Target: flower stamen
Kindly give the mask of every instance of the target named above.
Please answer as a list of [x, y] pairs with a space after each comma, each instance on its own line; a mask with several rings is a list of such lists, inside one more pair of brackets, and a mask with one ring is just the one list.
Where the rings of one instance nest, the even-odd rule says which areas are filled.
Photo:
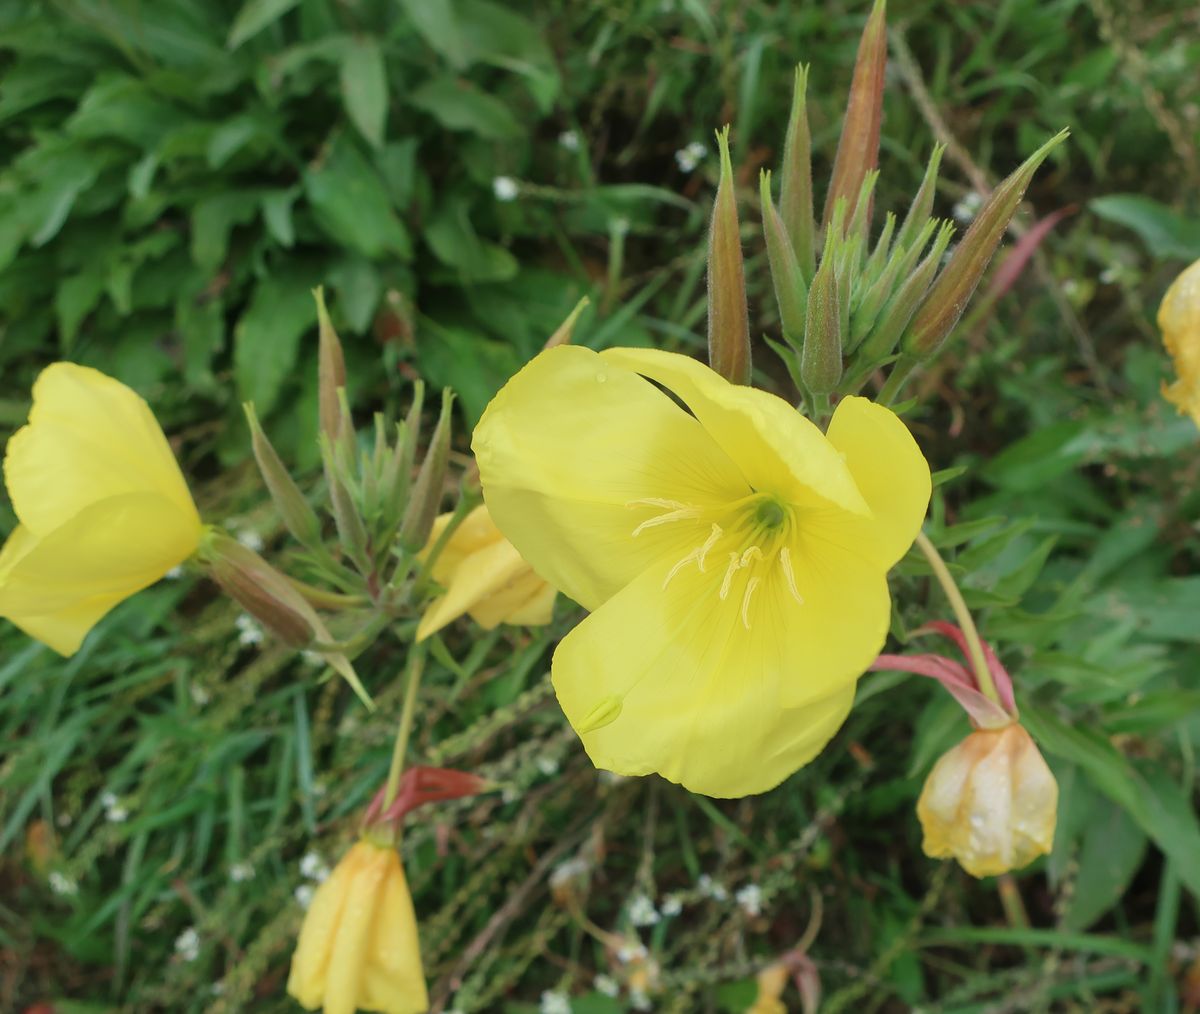
[[798, 604], [803, 605], [805, 600], [798, 590], [789, 547], [785, 546], [779, 550], [779, 558], [789, 591]]
[[761, 580], [758, 576], [753, 576], [748, 583], [743, 598], [741, 610], [741, 616], [742, 622], [746, 629], [750, 630], [749, 610], [752, 594], [759, 585]]

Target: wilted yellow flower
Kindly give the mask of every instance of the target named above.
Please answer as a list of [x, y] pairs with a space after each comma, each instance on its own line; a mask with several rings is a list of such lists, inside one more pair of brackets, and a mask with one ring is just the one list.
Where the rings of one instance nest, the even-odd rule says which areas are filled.
[[180, 470], [162, 431], [144, 400], [123, 384], [95, 370], [62, 361], [46, 368], [35, 382], [29, 422], [9, 440], [4, 461], [5, 481], [19, 522], [0, 552], [0, 614], [65, 656], [75, 652], [92, 626], [119, 602], [151, 584], [193, 553], [201, 535], [201, 522]]
[[955, 858], [966, 871], [976, 877], [995, 876], [1022, 867], [1052, 848], [1056, 822], [1058, 791], [1056, 781], [1036, 745], [1023, 727], [1016, 723], [997, 730], [977, 729], [939, 759], [927, 779], [916, 808], [924, 832], [923, 849], [932, 858]]
[[[418, 640], [424, 639], [465, 613], [487, 630], [503, 623], [544, 626], [551, 621], [556, 590], [539, 577], [494, 524], [486, 506], [480, 505], [466, 516], [442, 549], [434, 565], [432, 575], [446, 590], [424, 613], [418, 628]], [[451, 519], [452, 514], [443, 514], [435, 520], [426, 551], [434, 545]]]
[[752, 1005], [747, 1008], [744, 1014], [788, 1014], [788, 1009], [782, 998], [790, 978], [789, 968], [784, 964], [777, 962], [762, 969], [757, 976], [757, 995]]
[[429, 1008], [413, 904], [399, 856], [394, 848], [362, 839], [355, 844], [317, 890], [308, 909], [292, 961], [287, 990], [306, 1010], [323, 1009], [324, 1014], [352, 1014], [359, 1009], [387, 1014], [422, 1014]]
[[1164, 343], [1173, 360], [1177, 381], [1163, 388], [1163, 395], [1178, 408], [1181, 413], [1188, 413], [1200, 427], [1200, 259], [1179, 275], [1169, 288], [1161, 303], [1157, 319]]
[[729, 382], [685, 356], [645, 349], [590, 350], [568, 345], [540, 353], [497, 394], [475, 431], [474, 442], [485, 498], [496, 524], [542, 577], [593, 612], [559, 644], [552, 675], [559, 702], [596, 766], [630, 776], [657, 772], [699, 793], [730, 797], [768, 790], [815, 756], [838, 729], [852, 705], [855, 682], [883, 646], [891, 614], [886, 572], [910, 548], [931, 496], [929, 468], [907, 429], [892, 412], [861, 398], [845, 398], [825, 434], [777, 396]]

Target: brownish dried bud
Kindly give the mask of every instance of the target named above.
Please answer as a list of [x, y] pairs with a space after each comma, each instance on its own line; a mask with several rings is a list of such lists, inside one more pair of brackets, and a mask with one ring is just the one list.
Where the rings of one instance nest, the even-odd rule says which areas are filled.
[[346, 371], [342, 346], [328, 314], [322, 288], [318, 287], [313, 291], [317, 306], [319, 327], [318, 374], [319, 385], [318, 390], [320, 428], [332, 444], [336, 443], [342, 420], [342, 412], [338, 394], [338, 389], [344, 389], [346, 382]]
[[729, 147], [729, 127], [725, 126], [717, 135], [721, 161], [721, 174], [710, 226], [708, 254], [708, 347], [710, 367], [733, 383], [749, 384], [751, 361], [748, 309], [733, 176]]

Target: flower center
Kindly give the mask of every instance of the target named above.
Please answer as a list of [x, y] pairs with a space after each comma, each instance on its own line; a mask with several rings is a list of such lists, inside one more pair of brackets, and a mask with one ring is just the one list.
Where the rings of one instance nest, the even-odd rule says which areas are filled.
[[664, 590], [676, 575], [693, 564], [704, 574], [712, 559], [725, 558], [725, 568], [718, 594], [721, 601], [738, 600], [735, 590], [740, 593], [742, 623], [749, 630], [751, 623], [751, 605], [756, 591], [766, 579], [782, 579], [793, 599], [801, 606], [804, 601], [798, 589], [791, 556], [791, 544], [796, 533], [796, 512], [792, 505], [769, 494], [756, 492], [742, 499], [713, 507], [702, 507], [674, 500], [650, 498], [631, 501], [627, 507], [654, 507], [661, 512], [640, 523], [631, 534], [636, 538], [648, 529], [677, 522], [708, 523], [708, 535], [670, 568], [663, 582]]

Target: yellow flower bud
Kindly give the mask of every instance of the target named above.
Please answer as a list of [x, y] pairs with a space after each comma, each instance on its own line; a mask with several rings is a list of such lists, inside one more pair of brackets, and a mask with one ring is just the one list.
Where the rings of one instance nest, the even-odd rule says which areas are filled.
[[[431, 604], [424, 614], [418, 629], [418, 640], [424, 639], [465, 613], [487, 630], [501, 623], [544, 625], [550, 623], [556, 591], [537, 575], [495, 525], [486, 506], [481, 505], [468, 514], [439, 553], [433, 568], [433, 576], [447, 591]], [[447, 526], [452, 515], [444, 513], [435, 520], [426, 550], [431, 549]]]
[[955, 858], [966, 871], [976, 877], [995, 876], [1021, 867], [1052, 849], [1056, 820], [1058, 791], [1056, 781], [1036, 745], [1021, 724], [1013, 724], [1000, 729], [977, 729], [939, 759], [926, 781], [916, 809], [924, 832], [923, 849], [931, 858]]
[[287, 990], [307, 1010], [323, 1009], [324, 1014], [352, 1014], [359, 1009], [386, 1014], [423, 1014], [429, 1005], [420, 955], [418, 934], [411, 896], [396, 849], [363, 839], [354, 845], [316, 892], [307, 913], [293, 958]]
[[1162, 333], [1164, 345], [1172, 358], [1178, 380], [1163, 387], [1163, 395], [1182, 413], [1189, 414], [1200, 427], [1200, 259], [1179, 275], [1169, 288], [1160, 306], [1157, 321]]
[[201, 535], [200, 518], [168, 442], [145, 401], [124, 384], [93, 369], [61, 361], [46, 368], [36, 380], [28, 423], [9, 440], [4, 461], [5, 481], [19, 522], [0, 552], [0, 614], [63, 655], [73, 655], [90, 629], [115, 605], [161, 578], [195, 551]]

